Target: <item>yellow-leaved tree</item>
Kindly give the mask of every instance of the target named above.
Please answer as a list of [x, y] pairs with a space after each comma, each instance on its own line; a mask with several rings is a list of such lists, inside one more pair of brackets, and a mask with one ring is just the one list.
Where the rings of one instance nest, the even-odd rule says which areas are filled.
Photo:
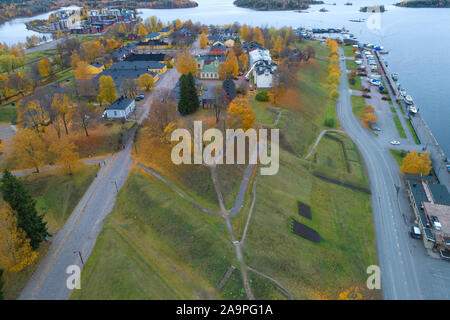
[[204, 33], [202, 33], [200, 38], [200, 42], [199, 42], [201, 50], [202, 49], [204, 49], [207, 45], [208, 40], [206, 34]]
[[26, 237], [26, 233], [22, 229], [18, 227], [17, 219], [17, 215], [8, 204], [1, 200], [0, 203], [0, 269], [15, 272], [21, 271], [23, 269], [34, 262], [37, 257], [36, 251], [33, 251], [30, 245], [30, 240]]
[[38, 68], [39, 72], [41, 76], [45, 77], [49, 75], [51, 71], [51, 67], [50, 62], [48, 58], [43, 58], [39, 61]]
[[76, 79], [90, 79], [92, 76], [92, 74], [90, 70], [89, 71], [89, 66], [87, 62], [83, 61], [80, 61], [76, 62], [76, 67], [74, 70], [74, 75]]
[[177, 69], [179, 73], [187, 75], [190, 73], [195, 76], [197, 72], [197, 64], [193, 55], [186, 51], [179, 53], [177, 59]]
[[234, 77], [236, 77], [239, 71], [239, 67], [237, 59], [233, 51], [230, 51], [230, 52], [227, 57], [225, 63], [225, 68], [226, 72], [230, 74]]
[[113, 103], [116, 98], [116, 90], [114, 82], [111, 76], [101, 76], [99, 80], [99, 101], [102, 103]]
[[404, 158], [401, 166], [401, 170], [403, 173], [417, 175], [424, 175], [424, 176], [428, 175], [431, 169], [431, 163], [430, 154], [427, 152], [419, 153], [415, 150], [408, 153]]
[[63, 138], [65, 139], [56, 140], [50, 145], [49, 151], [53, 153], [56, 159], [55, 163], [63, 165], [64, 171], [69, 174], [73, 174], [72, 173], [75, 167], [79, 160], [79, 155], [76, 145], [67, 138]]
[[229, 127], [234, 128], [241, 128], [245, 131], [252, 127], [255, 117], [249, 104], [248, 97], [239, 95], [231, 102], [227, 111], [228, 112], [227, 117], [227, 123]]
[[37, 173], [39, 172], [39, 168], [45, 163], [48, 158], [47, 146], [41, 135], [31, 128], [27, 128], [18, 130], [12, 138], [12, 153], [19, 163], [20, 168], [35, 168]]
[[137, 33], [139, 37], [145, 37], [148, 33], [144, 25], [142, 24], [140, 24], [138, 28], [138, 32]]
[[152, 76], [150, 74], [144, 73], [146, 74], [142, 74], [138, 79], [139, 85], [147, 91], [150, 91], [154, 84], [154, 80]]

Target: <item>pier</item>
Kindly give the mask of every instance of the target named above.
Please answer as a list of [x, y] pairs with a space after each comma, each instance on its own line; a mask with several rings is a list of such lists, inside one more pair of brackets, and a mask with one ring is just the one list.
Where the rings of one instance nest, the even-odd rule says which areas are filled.
[[432, 162], [432, 166], [435, 173], [441, 184], [445, 184], [450, 191], [450, 174], [445, 167], [447, 158], [444, 152], [440, 146], [426, 122], [423, 118], [418, 110], [416, 114], [413, 115], [409, 112], [408, 107], [400, 94], [396, 84], [380, 56], [379, 51], [375, 50], [374, 51], [378, 62], [381, 68], [382, 77], [388, 91], [393, 104], [402, 109], [405, 113], [404, 117], [409, 119], [421, 143], [422, 149], [421, 151], [426, 151], [430, 153], [430, 158]]

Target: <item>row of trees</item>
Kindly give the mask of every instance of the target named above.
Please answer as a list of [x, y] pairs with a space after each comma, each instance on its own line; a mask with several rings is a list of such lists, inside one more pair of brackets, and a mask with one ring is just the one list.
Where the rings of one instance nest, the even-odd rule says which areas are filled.
[[[339, 96], [338, 86], [339, 86], [342, 73], [340, 69], [339, 62], [338, 43], [333, 39], [327, 38], [326, 43], [330, 50], [330, 55], [329, 53], [330, 60], [328, 68], [328, 75], [327, 80], [329, 87], [329, 97], [334, 104]], [[329, 127], [334, 127], [335, 123], [334, 117], [329, 117], [325, 120], [324, 124]]]

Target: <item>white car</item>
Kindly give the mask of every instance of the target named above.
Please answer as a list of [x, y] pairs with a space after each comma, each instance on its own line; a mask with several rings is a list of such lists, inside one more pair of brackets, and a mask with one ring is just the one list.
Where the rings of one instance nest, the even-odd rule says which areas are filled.
[[400, 145], [400, 142], [395, 140], [394, 140], [390, 142], [392, 145]]
[[362, 64], [362, 60], [356, 60], [354, 61], [357, 65], [361, 65]]

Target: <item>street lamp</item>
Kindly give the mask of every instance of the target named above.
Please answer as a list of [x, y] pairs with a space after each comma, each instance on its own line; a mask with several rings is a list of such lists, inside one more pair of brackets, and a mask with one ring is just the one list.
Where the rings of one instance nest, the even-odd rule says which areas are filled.
[[78, 254], [83, 265], [84, 265], [84, 263], [81, 253], [81, 251], [74, 251], [74, 254], [78, 253]]

